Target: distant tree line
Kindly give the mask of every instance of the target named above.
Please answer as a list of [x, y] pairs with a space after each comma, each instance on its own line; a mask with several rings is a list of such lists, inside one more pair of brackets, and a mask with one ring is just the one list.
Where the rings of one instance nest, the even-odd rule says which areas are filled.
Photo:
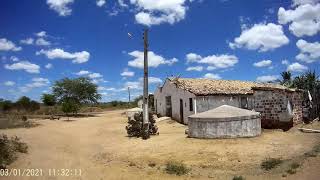
[[25, 96], [20, 97], [17, 101], [13, 102], [9, 100], [0, 99], [0, 110], [3, 112], [7, 112], [13, 110], [15, 110], [19, 112], [25, 111], [23, 112], [32, 112], [37, 110], [40, 109], [40, 104], [36, 101], [32, 100], [29, 98]]

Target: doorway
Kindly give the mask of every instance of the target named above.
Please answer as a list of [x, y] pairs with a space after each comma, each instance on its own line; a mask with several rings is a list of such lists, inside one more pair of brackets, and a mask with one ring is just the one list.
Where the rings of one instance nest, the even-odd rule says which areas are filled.
[[183, 101], [184, 100], [180, 99], [180, 122], [183, 123], [184, 123], [183, 109]]
[[171, 96], [167, 96], [165, 97], [166, 103], [166, 116], [168, 117], [172, 117], [172, 107]]

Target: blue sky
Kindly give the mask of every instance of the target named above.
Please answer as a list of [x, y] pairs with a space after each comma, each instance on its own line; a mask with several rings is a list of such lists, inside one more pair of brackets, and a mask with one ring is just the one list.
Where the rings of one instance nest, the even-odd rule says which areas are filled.
[[150, 90], [151, 92], [169, 76], [176, 76], [197, 78], [230, 79], [257, 81], [265, 82], [277, 79], [281, 71], [290, 70], [295, 76], [307, 70], [316, 70], [319, 74], [320, 50], [320, 0], [314, 0], [244, 0], [100, 0], [23, 0], [2, 0], [0, 4], [0, 98], [15, 100], [24, 94], [38, 101], [41, 93], [50, 93], [50, 87], [55, 81], [65, 77], [75, 78], [81, 76], [89, 76], [99, 87], [99, 91], [103, 96], [103, 101], [118, 100], [127, 100], [127, 86], [131, 87], [133, 97], [141, 94], [142, 89], [141, 78], [143, 72], [141, 68], [143, 47], [142, 34], [145, 27], [149, 28], [150, 51], [149, 56]]

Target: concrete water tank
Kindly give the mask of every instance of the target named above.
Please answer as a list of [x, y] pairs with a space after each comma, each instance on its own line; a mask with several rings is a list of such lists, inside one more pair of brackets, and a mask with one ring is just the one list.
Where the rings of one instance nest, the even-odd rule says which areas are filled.
[[250, 137], [259, 136], [261, 133], [261, 124], [260, 113], [227, 105], [224, 105], [217, 108], [200, 113], [192, 115], [188, 117], [188, 136], [195, 138], [227, 138], [246, 137]]

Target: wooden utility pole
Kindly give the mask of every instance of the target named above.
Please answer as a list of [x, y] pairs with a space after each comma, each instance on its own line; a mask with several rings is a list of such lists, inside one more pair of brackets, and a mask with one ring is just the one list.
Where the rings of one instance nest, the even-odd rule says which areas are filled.
[[144, 132], [143, 137], [144, 139], [148, 139], [149, 137], [149, 124], [148, 101], [148, 29], [145, 29], [143, 38], [144, 40], [144, 82], [143, 87], [144, 85], [143, 92], [143, 134]]
[[130, 106], [131, 100], [130, 91], [130, 87], [128, 87], [128, 92], [129, 104], [129, 108]]

